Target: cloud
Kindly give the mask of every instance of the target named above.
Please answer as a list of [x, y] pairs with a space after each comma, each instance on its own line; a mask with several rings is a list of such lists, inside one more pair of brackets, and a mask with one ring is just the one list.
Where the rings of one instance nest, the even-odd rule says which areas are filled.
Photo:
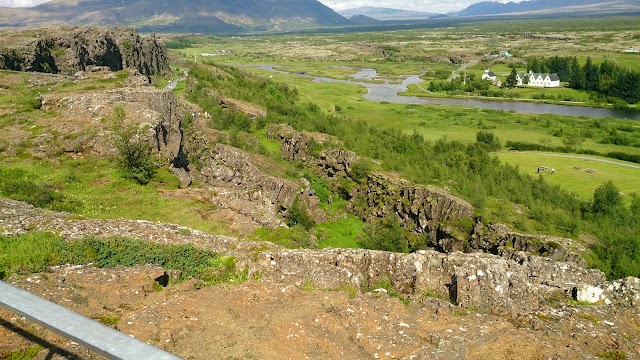
[[[400, 0], [318, 0], [334, 10], [342, 10], [367, 6], [375, 6], [379, 7], [403, 9], [425, 12], [436, 13], [444, 13], [452, 11], [458, 11], [482, 0], [457, 0], [444, 2], [437, 0], [416, 0], [412, 1]], [[509, 0], [501, 0], [498, 2], [506, 2]]]
[[0, 0], [0, 6], [3, 7], [32, 7], [45, 2], [50, 1], [48, 0]]

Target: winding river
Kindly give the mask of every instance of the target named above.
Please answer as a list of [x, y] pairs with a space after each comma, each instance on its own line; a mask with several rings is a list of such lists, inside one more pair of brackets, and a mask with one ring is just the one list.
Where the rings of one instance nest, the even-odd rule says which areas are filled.
[[470, 98], [426, 98], [411, 96], [402, 96], [398, 94], [407, 90], [408, 86], [412, 84], [418, 84], [422, 81], [418, 75], [409, 75], [400, 83], [393, 83], [386, 81], [381, 84], [370, 83], [358, 80], [377, 80], [377, 73], [375, 69], [363, 69], [352, 75], [355, 80], [344, 80], [312, 76], [301, 73], [293, 73], [282, 71], [271, 65], [247, 65], [276, 73], [291, 74], [313, 78], [313, 82], [332, 82], [359, 85], [364, 87], [369, 91], [362, 97], [371, 101], [404, 104], [429, 104], [456, 105], [468, 107], [475, 107], [529, 114], [552, 114], [568, 116], [581, 116], [593, 118], [616, 118], [636, 120], [640, 120], [640, 110], [634, 109], [618, 109], [563, 105], [516, 101]]

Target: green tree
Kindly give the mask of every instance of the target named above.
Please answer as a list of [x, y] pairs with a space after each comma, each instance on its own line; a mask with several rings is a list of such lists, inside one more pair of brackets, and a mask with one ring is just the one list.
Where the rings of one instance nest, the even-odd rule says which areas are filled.
[[509, 87], [515, 87], [513, 86], [517, 85], [517, 72], [515, 68], [512, 68], [511, 73], [507, 76], [506, 81], [506, 86]]
[[585, 76], [585, 87], [587, 90], [598, 91], [599, 89], [600, 73], [598, 65], [592, 63], [591, 57], [588, 57], [586, 62], [584, 68], [583, 68]]
[[591, 212], [595, 214], [612, 215], [619, 209], [622, 207], [622, 197], [618, 189], [612, 181], [607, 181], [595, 190], [592, 203], [591, 204]]
[[116, 163], [124, 178], [132, 179], [140, 184], [144, 185], [150, 182], [155, 176], [158, 166], [155, 164], [152, 153], [152, 147], [146, 135], [148, 129], [141, 128], [133, 124], [125, 125], [124, 122], [126, 115], [123, 107], [120, 105], [115, 107], [112, 117], [114, 123], [115, 147], [117, 151], [117, 159]]
[[571, 60], [570, 69], [571, 67], [571, 77], [569, 80], [571, 88], [572, 87], [579, 90], [585, 88], [586, 84], [586, 80], [584, 70], [582, 67], [580, 67], [576, 57]]
[[363, 248], [369, 249], [404, 253], [409, 252], [409, 239], [403, 227], [396, 219], [386, 218], [365, 224], [364, 230], [366, 235], [360, 242]]

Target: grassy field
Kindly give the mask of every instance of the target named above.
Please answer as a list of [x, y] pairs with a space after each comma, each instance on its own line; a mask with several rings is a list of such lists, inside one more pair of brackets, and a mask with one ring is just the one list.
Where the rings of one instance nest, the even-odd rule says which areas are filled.
[[[553, 115], [531, 115], [484, 109], [445, 106], [441, 105], [408, 105], [370, 102], [361, 97], [367, 91], [363, 86], [338, 83], [314, 83], [309, 79], [294, 75], [278, 74], [272, 76], [275, 80], [292, 84], [299, 90], [302, 99], [318, 104], [323, 110], [342, 116], [364, 120], [373, 125], [383, 128], [398, 128], [408, 132], [416, 131], [424, 135], [427, 140], [435, 141], [445, 136], [449, 139], [470, 142], [474, 141], [478, 131], [492, 131], [503, 141], [525, 141], [560, 147], [563, 143], [563, 137], [576, 135], [583, 138], [582, 148], [594, 150], [599, 152], [622, 151], [634, 154], [640, 154], [640, 148], [599, 143], [598, 136], [606, 135], [608, 127], [621, 127], [629, 126], [637, 131], [629, 134], [640, 135], [640, 123], [628, 120], [605, 120], [566, 117]], [[337, 105], [342, 111], [335, 111]], [[567, 135], [558, 136], [559, 132]]]
[[[618, 162], [610, 163], [597, 160], [612, 161], [608, 159], [589, 157], [588, 159], [568, 157], [573, 155], [523, 152], [501, 152], [497, 155], [502, 161], [519, 166], [521, 171], [532, 175], [537, 174], [538, 166], [545, 166], [550, 168], [539, 173], [550, 183], [558, 185], [566, 190], [577, 194], [581, 199], [588, 200], [592, 198], [594, 190], [605, 182], [610, 181], [614, 182], [621, 192], [626, 195], [634, 193], [640, 194], [640, 165], [636, 168], [630, 167], [628, 163]], [[586, 169], [592, 169], [596, 172], [587, 172]], [[550, 169], [555, 169], [555, 173], [551, 174]], [[630, 197], [623, 197], [628, 201]]]
[[230, 234], [225, 226], [207, 218], [207, 214], [213, 210], [212, 205], [195, 201], [168, 198], [161, 195], [162, 190], [173, 190], [178, 188], [178, 178], [161, 168], [155, 180], [145, 186], [141, 186], [132, 180], [123, 179], [114, 167], [111, 159], [101, 159], [89, 158], [77, 160], [62, 159], [58, 162], [4, 158], [0, 166], [5, 177], [2, 182], [16, 181], [20, 184], [27, 182], [38, 184], [46, 184], [67, 198], [70, 209], [73, 213], [99, 219], [127, 218], [174, 223], [200, 230], [218, 234]]

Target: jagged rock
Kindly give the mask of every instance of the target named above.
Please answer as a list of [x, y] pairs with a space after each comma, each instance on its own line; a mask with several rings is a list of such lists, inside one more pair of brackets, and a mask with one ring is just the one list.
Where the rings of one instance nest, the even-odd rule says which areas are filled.
[[170, 169], [172, 173], [178, 177], [179, 179], [179, 188], [183, 189], [188, 187], [192, 184], [193, 180], [191, 174], [184, 169], [182, 168], [176, 168], [172, 166]]
[[[62, 97], [58, 94], [48, 94], [42, 96], [44, 110], [56, 110], [64, 120], [53, 123], [51, 127], [72, 125], [75, 129], [63, 128], [65, 133], [90, 130], [93, 135], [83, 134], [63, 145], [64, 151], [77, 152], [83, 149], [103, 155], [113, 155], [115, 151], [110, 137], [109, 124], [105, 126], [100, 122], [111, 117], [115, 105], [122, 105], [125, 111], [127, 122], [142, 125], [149, 125], [149, 141], [156, 152], [170, 163], [178, 164], [183, 162], [184, 152], [182, 148], [182, 140], [181, 119], [178, 115], [176, 98], [172, 93], [150, 87], [143, 88], [125, 88], [103, 91], [83, 92]], [[99, 129], [92, 129], [91, 121], [85, 119], [93, 119]]]
[[436, 293], [462, 307], [500, 314], [508, 314], [531, 311], [537, 307], [541, 298], [560, 292], [569, 296], [575, 286], [601, 284], [604, 280], [604, 274], [598, 270], [585, 269], [570, 263], [564, 263], [521, 253], [518, 260], [510, 260], [487, 254], [442, 253], [430, 250], [409, 254], [401, 254], [366, 250], [328, 249], [323, 251], [292, 250], [264, 253], [259, 261], [251, 271], [260, 273], [266, 278], [297, 284], [311, 280], [318, 288], [335, 289], [345, 285], [369, 288], [386, 279], [391, 282], [393, 289], [403, 294], [412, 295], [425, 292]]
[[635, 277], [627, 277], [627, 278], [611, 281], [603, 286], [607, 297], [612, 301], [617, 304], [638, 309], [640, 309], [640, 279]]
[[544, 256], [558, 261], [573, 262], [583, 267], [586, 267], [586, 261], [579, 255], [587, 251], [583, 246], [572, 240], [566, 238], [543, 235], [520, 234], [501, 224], [492, 224], [486, 225], [479, 221], [475, 226], [469, 242], [470, 249], [479, 250], [509, 258], [513, 253], [521, 251], [536, 255]]
[[112, 30], [97, 28], [75, 27], [56, 30], [25, 31], [14, 34], [15, 38], [22, 38], [23, 40], [6, 48], [0, 49], [0, 69], [56, 73], [62, 73], [71, 75], [80, 71], [101, 71], [105, 68], [114, 71], [125, 69], [134, 69], [139, 73], [147, 76], [164, 73], [169, 70], [167, 52], [163, 43], [153, 36], [141, 37], [135, 30], [127, 28], [117, 28]]
[[291, 162], [300, 161], [306, 163], [323, 175], [331, 178], [340, 176], [345, 177], [349, 175], [351, 165], [361, 160], [356, 153], [348, 150], [337, 148], [324, 149], [314, 156], [312, 146], [313, 142], [320, 142], [319, 140], [307, 134], [296, 131], [288, 125], [280, 124], [271, 124], [266, 131], [269, 138], [277, 140], [281, 142], [280, 152], [283, 157]]
[[271, 204], [281, 206], [286, 209], [292, 204], [300, 188], [300, 184], [288, 180], [276, 178], [265, 174], [252, 164], [248, 156], [242, 151], [236, 148], [222, 144], [217, 144], [213, 150], [209, 153], [209, 157], [200, 159], [204, 164], [201, 171], [206, 183], [215, 184], [230, 184], [239, 188], [253, 192], [259, 197], [263, 197], [269, 200]]
[[183, 243], [187, 240], [196, 246], [236, 256], [238, 268], [247, 268], [250, 276], [260, 276], [265, 281], [298, 286], [310, 282], [319, 289], [337, 289], [347, 285], [367, 290], [375, 288], [382, 282], [388, 282], [394, 290], [404, 295], [419, 296], [424, 293], [434, 294], [459, 306], [492, 313], [514, 315], [535, 311], [543, 299], [559, 293], [568, 300], [575, 289], [605, 288], [605, 302], [640, 309], [640, 279], [628, 278], [607, 283], [601, 271], [584, 268], [574, 263], [557, 261], [520, 252], [514, 254], [512, 260], [489, 254], [458, 252], [447, 254], [431, 250], [423, 250], [410, 254], [395, 253], [358, 249], [286, 250], [266, 242], [243, 242], [233, 238], [206, 234], [192, 229], [185, 236], [185, 228], [170, 224], [160, 224], [146, 221], [82, 219], [65, 213], [42, 210], [18, 201], [0, 199], [0, 223], [5, 234], [16, 234], [38, 230], [59, 232], [62, 237], [69, 240], [90, 236], [126, 236], [161, 243]]
[[[396, 179], [380, 174], [371, 174], [363, 185], [354, 189], [352, 193], [353, 200], [351, 207], [355, 212], [366, 219], [383, 218], [395, 215], [403, 225], [419, 234], [428, 233], [432, 242], [436, 242], [439, 230], [449, 234], [454, 231], [447, 231], [440, 225], [452, 222], [458, 222], [465, 219], [473, 223], [473, 206], [467, 202], [452, 195], [441, 189], [429, 186], [423, 186], [415, 185], [401, 179]], [[367, 205], [363, 208], [357, 208], [355, 204], [359, 204], [363, 202]]]

